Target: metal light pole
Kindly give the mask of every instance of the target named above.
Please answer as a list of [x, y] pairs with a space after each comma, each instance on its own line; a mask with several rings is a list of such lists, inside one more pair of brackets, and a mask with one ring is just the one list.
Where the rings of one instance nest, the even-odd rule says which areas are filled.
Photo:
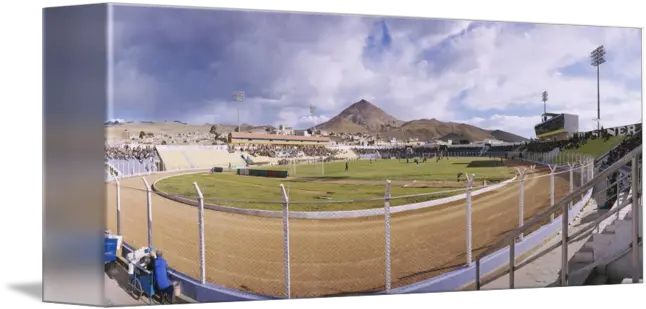
[[[546, 113], [546, 103], [548, 99], [548, 92], [546, 91], [545, 90], [542, 94], [542, 100], [544, 104], [544, 116]], [[545, 115], [543, 120], [542, 118], [542, 121], [545, 121]]]
[[597, 116], [598, 126], [597, 130], [600, 131], [600, 74], [600, 65], [605, 62], [605, 50], [603, 44], [591, 52], [591, 65], [597, 68], [597, 105]]
[[[317, 107], [316, 105], [312, 104], [310, 104], [309, 109], [310, 117], [311, 117], [314, 124], [312, 131], [312, 135], [315, 135], [316, 125], [317, 127], [319, 123], [317, 118], [316, 118], [315, 114]], [[322, 157], [320, 162], [321, 166], [321, 172], [323, 176], [325, 173], [325, 157]]]
[[238, 127], [238, 132], [241, 132], [240, 121], [240, 106], [245, 99], [245, 92], [243, 91], [238, 91], [233, 94], [233, 100], [237, 102], [237, 112], [238, 124], [237, 129]]

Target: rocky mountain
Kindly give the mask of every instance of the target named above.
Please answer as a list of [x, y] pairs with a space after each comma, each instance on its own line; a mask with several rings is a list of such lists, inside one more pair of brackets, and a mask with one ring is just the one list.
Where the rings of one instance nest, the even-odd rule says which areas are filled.
[[399, 127], [403, 122], [388, 114], [380, 108], [369, 102], [362, 99], [348, 107], [339, 114], [328, 121], [315, 127], [317, 128], [332, 132], [365, 133], [378, 132], [388, 128]]
[[436, 119], [421, 119], [404, 122], [395, 118], [373, 104], [365, 100], [359, 100], [328, 121], [317, 126], [316, 128], [337, 133], [365, 133], [376, 134], [385, 139], [395, 138], [399, 140], [411, 138], [418, 138], [423, 141], [438, 140], [459, 140], [480, 141], [488, 139], [494, 139], [509, 142], [515, 142], [526, 141], [527, 139], [511, 133], [500, 130], [487, 130], [463, 123], [443, 122]]

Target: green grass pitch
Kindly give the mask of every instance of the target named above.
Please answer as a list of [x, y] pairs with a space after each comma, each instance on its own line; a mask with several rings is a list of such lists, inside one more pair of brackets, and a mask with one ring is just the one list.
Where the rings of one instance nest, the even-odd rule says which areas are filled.
[[[161, 191], [175, 195], [196, 199], [196, 193], [192, 182], [197, 182], [203, 192], [206, 203], [235, 207], [268, 210], [281, 210], [282, 197], [279, 185], [284, 184], [289, 194], [291, 211], [318, 211], [351, 210], [383, 207], [386, 179], [391, 180], [392, 206], [425, 201], [463, 193], [465, 188], [464, 175], [458, 183], [457, 178], [458, 173], [476, 174], [475, 186], [481, 186], [484, 179], [489, 183], [499, 182], [513, 177], [515, 170], [501, 164], [500, 159], [478, 158], [451, 158], [438, 161], [432, 160], [417, 165], [412, 162], [387, 159], [370, 162], [366, 160], [349, 162], [349, 170], [345, 172], [345, 162], [318, 163], [293, 166], [274, 166], [261, 168], [276, 170], [286, 170], [290, 173], [287, 179], [235, 175], [234, 173], [204, 173], [176, 176], [159, 181], [156, 186]], [[396, 198], [409, 195], [418, 195], [413, 197]]]

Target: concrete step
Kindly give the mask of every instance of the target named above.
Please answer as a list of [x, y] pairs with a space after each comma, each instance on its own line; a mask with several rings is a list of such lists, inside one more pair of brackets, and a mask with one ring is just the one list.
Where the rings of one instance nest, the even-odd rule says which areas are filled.
[[614, 241], [615, 235], [613, 234], [606, 234], [600, 233], [602, 234], [594, 234], [592, 238], [592, 242], [593, 241], [595, 246], [600, 245], [607, 245]]
[[632, 220], [618, 220], [615, 222], [616, 228], [617, 229], [628, 229], [632, 230]]
[[611, 224], [606, 226], [602, 232], [601, 234], [603, 234], [614, 235], [616, 231], [617, 227], [614, 223]]
[[632, 210], [631, 210], [625, 215], [624, 220], [632, 220]]
[[583, 252], [579, 251], [574, 254], [571, 261], [575, 263], [590, 263], [594, 262], [594, 252], [592, 251]]
[[592, 240], [591, 240], [587, 242], [582, 246], [581, 251], [594, 251], [595, 245], [594, 241]]
[[[584, 244], [579, 251], [580, 252], [594, 252], [594, 247], [592, 246], [587, 246]], [[588, 242], [585, 243], [588, 244]]]

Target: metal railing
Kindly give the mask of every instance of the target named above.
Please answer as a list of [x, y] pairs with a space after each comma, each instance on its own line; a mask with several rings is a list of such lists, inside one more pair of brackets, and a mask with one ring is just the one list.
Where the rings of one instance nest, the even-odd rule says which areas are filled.
[[[609, 263], [625, 255], [631, 250], [633, 267], [633, 283], [639, 282], [641, 271], [639, 261], [639, 245], [641, 241], [639, 235], [639, 222], [641, 218], [640, 209], [641, 177], [639, 163], [639, 159], [642, 153], [642, 144], [633, 150], [575, 190], [553, 205], [542, 211], [521, 226], [511, 231], [505, 236], [476, 257], [476, 273], [475, 288], [479, 291], [483, 283], [481, 279], [481, 260], [501, 248], [509, 246], [509, 268], [507, 272], [498, 275], [484, 283], [486, 284], [509, 273], [509, 288], [513, 290], [515, 282], [514, 271], [539, 258], [533, 257], [519, 265], [516, 265], [515, 247], [516, 241], [520, 239], [524, 232], [541, 223], [547, 218], [560, 211], [562, 212], [561, 240], [556, 244], [550, 247], [547, 252], [561, 247], [561, 271], [560, 282], [561, 286], [568, 286], [568, 280], [573, 273], [579, 273], [593, 268], [603, 263]], [[628, 205], [632, 203], [632, 220], [631, 247], [609, 258], [594, 262], [587, 266], [572, 273], [568, 272], [568, 245], [570, 241], [583, 234], [583, 230], [570, 235], [568, 231], [570, 222], [568, 214], [569, 206], [572, 201], [580, 197], [599, 183], [606, 182], [607, 178], [624, 166], [631, 162], [631, 190], [632, 194], [631, 203], [627, 200], [614, 209], [595, 221], [595, 225], [599, 223]]]

